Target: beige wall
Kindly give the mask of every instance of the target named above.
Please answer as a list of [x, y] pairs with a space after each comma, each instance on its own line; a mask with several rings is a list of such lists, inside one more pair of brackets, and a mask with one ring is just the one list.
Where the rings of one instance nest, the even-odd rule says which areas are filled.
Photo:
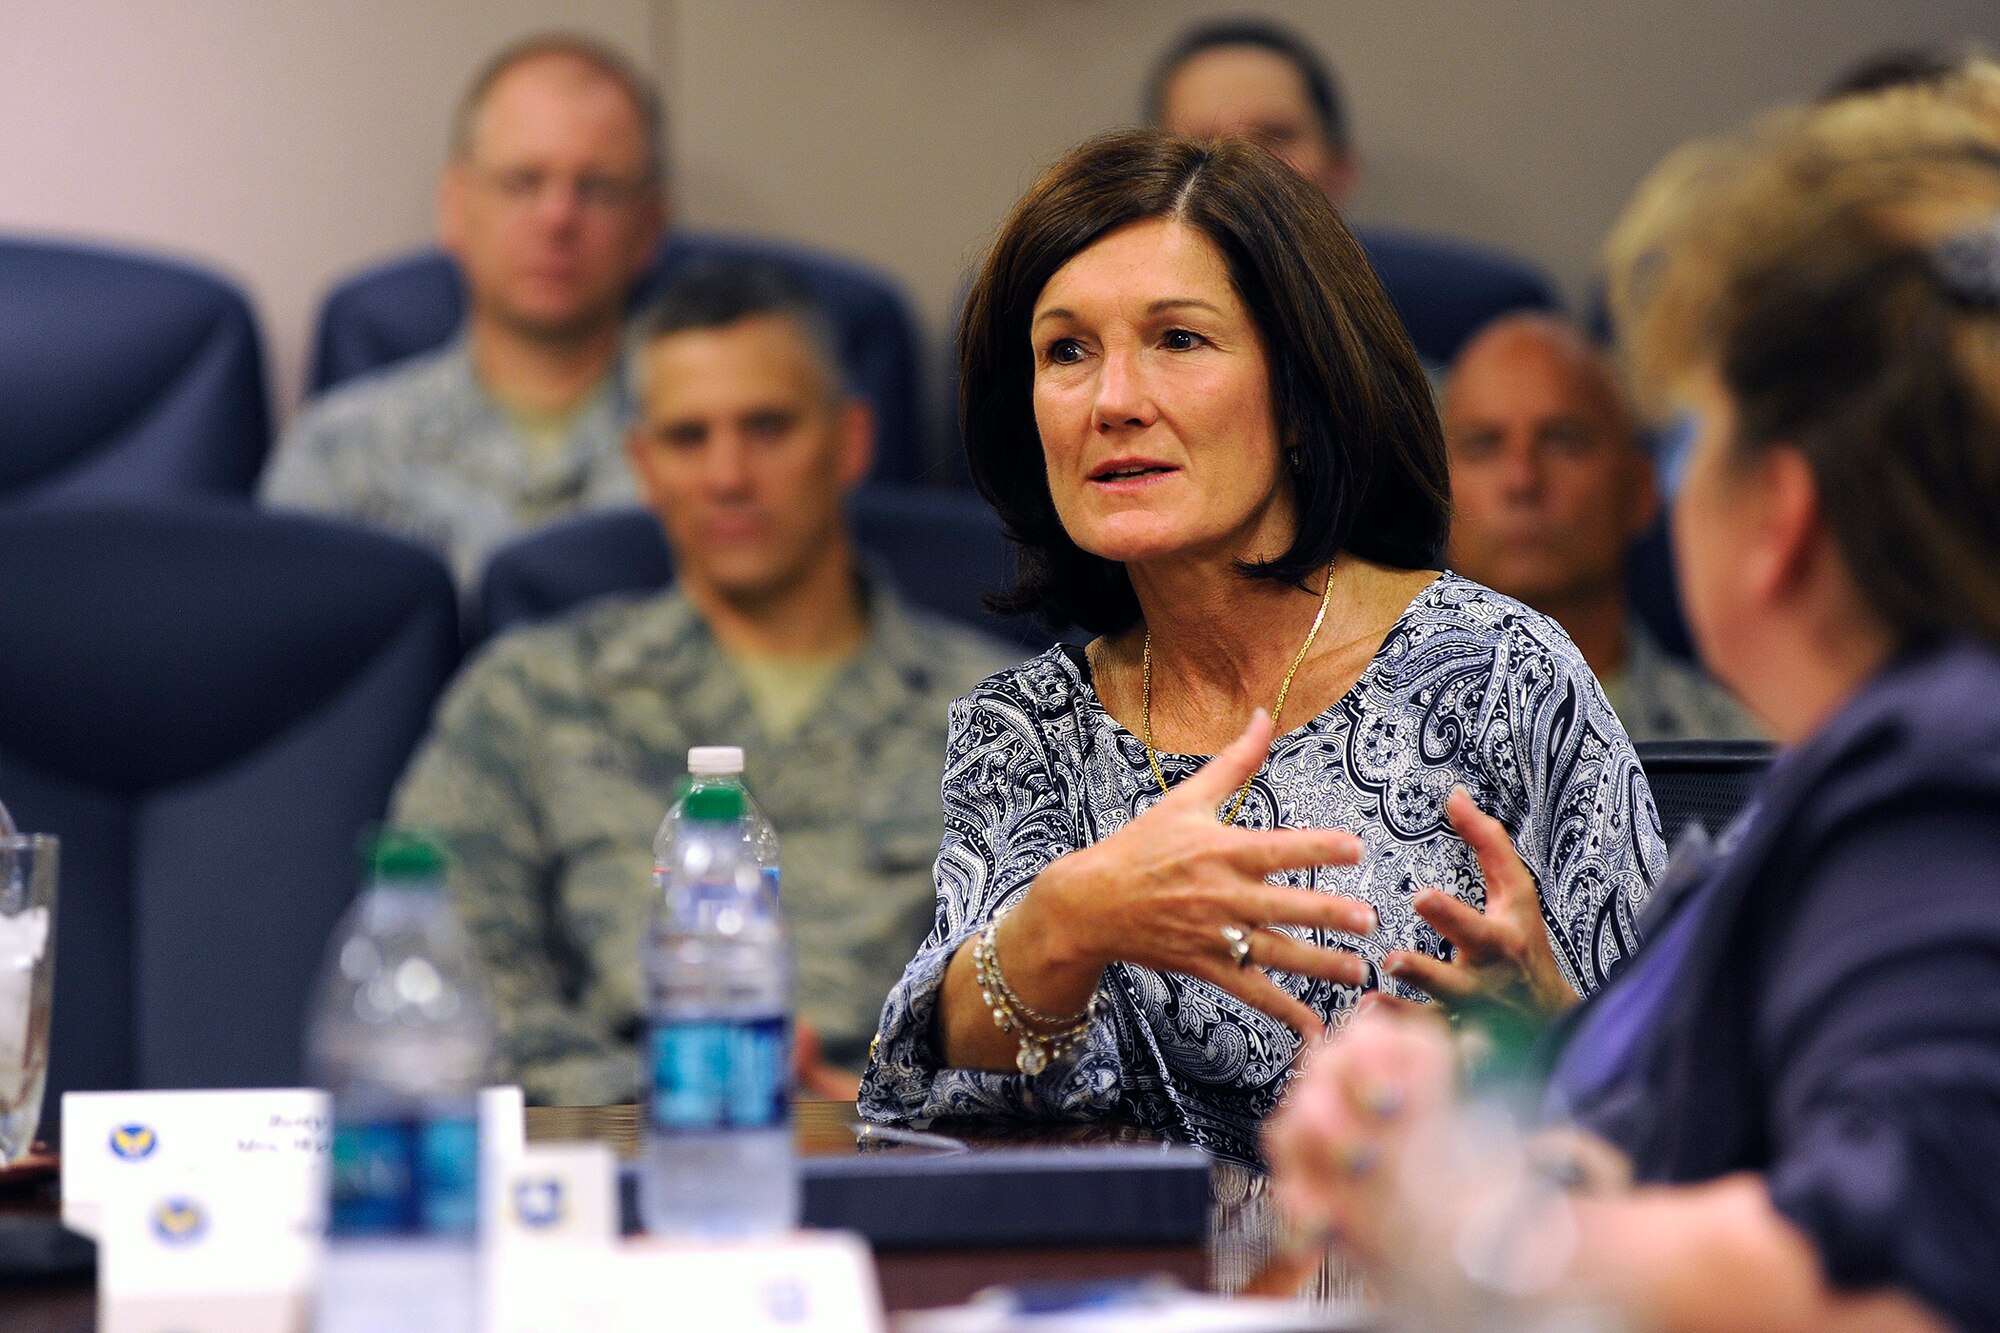
[[[0, 229], [79, 236], [160, 248], [217, 265], [246, 285], [260, 311], [277, 402], [294, 402], [302, 379], [312, 314], [332, 280], [358, 266], [421, 245], [431, 234], [430, 200], [451, 107], [462, 84], [497, 44], [550, 23], [551, 6], [531, 0], [171, 0], [0, 0]], [[562, 20], [650, 58], [656, 14], [652, 0], [565, 0]]]
[[1135, 119], [1140, 87], [1154, 54], [1185, 24], [1204, 16], [1253, 10], [1289, 21], [1320, 45], [1340, 69], [1367, 172], [1352, 212], [1360, 222], [1394, 223], [1500, 244], [1541, 260], [1572, 293], [1586, 286], [1597, 241], [1630, 186], [1668, 147], [1693, 134], [1725, 127], [1770, 100], [1802, 96], [1855, 57], [1885, 44], [1978, 37], [2000, 48], [2000, 5], [1990, 0], [1675, 0], [1426, 0], [1413, 4], [1263, 0], [1230, 6], [1161, 0], [662, 0], [671, 16], [664, 48], [689, 220], [821, 242], [858, 253], [906, 276], [934, 333], [941, 333], [961, 272], [1036, 168], [1088, 133]]
[[[559, 22], [605, 36], [659, 68], [672, 109], [680, 215], [691, 223], [787, 237], [851, 252], [902, 275], [938, 338], [963, 271], [1033, 171], [1079, 137], [1132, 118], [1140, 82], [1154, 52], [1185, 22], [1216, 9], [1187, 0], [568, 0], [561, 7], [527, 0], [175, 0], [8, 0], [0, 53], [0, 229], [71, 233], [157, 246], [214, 262], [246, 282], [263, 316], [280, 404], [296, 397], [314, 305], [335, 276], [428, 238], [430, 192], [451, 101], [485, 53], [517, 33]], [[1340, 64], [1368, 169], [1355, 215], [1498, 243], [1540, 259], [1574, 292], [1586, 282], [1595, 241], [1636, 176], [1674, 141], [1731, 122], [1770, 99], [1801, 95], [1855, 55], [1884, 43], [1977, 36], [2000, 48], [2000, 6], [1989, 0], [1683, 0], [1669, 5], [1600, 0], [1428, 0], [1419, 4], [1265, 2], [1257, 8], [1293, 21]]]

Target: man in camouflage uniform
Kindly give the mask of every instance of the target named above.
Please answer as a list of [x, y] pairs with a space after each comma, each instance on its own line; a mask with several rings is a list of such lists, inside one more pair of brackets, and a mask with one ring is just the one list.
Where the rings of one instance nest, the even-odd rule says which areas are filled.
[[1448, 563], [1454, 570], [1551, 616], [1569, 633], [1596, 675], [1632, 740], [1756, 739], [1757, 726], [1727, 692], [1692, 667], [1668, 656], [1629, 609], [1625, 581], [1626, 556], [1658, 514], [1652, 462], [1643, 449], [1634, 415], [1606, 358], [1568, 324], [1543, 314], [1503, 315], [1476, 335], [1459, 353], [1446, 381], [1442, 413], [1450, 461], [1453, 507]]
[[1013, 659], [994, 642], [904, 606], [880, 574], [855, 559], [840, 500], [868, 471], [873, 426], [865, 404], [840, 390], [832, 331], [795, 282], [767, 268], [736, 266], [698, 272], [676, 286], [641, 326], [642, 417], [627, 446], [640, 491], [661, 520], [676, 558], [677, 586], [663, 594], [596, 604], [558, 621], [503, 637], [470, 665], [452, 689], [395, 800], [396, 820], [437, 830], [455, 853], [449, 888], [484, 962], [512, 1074], [536, 1103], [583, 1104], [632, 1099], [637, 1087], [641, 936], [649, 908], [650, 843], [692, 745], [742, 744], [749, 783], [783, 840], [783, 899], [796, 950], [798, 1015], [825, 1057], [801, 1075], [817, 1091], [849, 1095], [887, 992], [928, 930], [935, 910], [930, 870], [943, 833], [939, 793], [948, 701]]
[[461, 335], [445, 347], [339, 388], [308, 408], [283, 437], [261, 485], [267, 503], [347, 515], [435, 546], [469, 587], [491, 549], [514, 534], [581, 509], [633, 500], [621, 445], [635, 409], [622, 364], [624, 298], [653, 251], [663, 220], [660, 112], [653, 89], [617, 54], [582, 39], [546, 36], [504, 51], [475, 82], [460, 107], [438, 196], [440, 237], [467, 282], [468, 321]]

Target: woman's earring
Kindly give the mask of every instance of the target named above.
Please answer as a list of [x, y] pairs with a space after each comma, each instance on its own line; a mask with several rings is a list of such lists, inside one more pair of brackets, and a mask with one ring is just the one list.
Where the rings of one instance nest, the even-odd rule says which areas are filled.
[[1288, 455], [1289, 464], [1292, 471], [1297, 474], [1302, 471], [1302, 461], [1300, 452], [1297, 448], [1293, 448]]

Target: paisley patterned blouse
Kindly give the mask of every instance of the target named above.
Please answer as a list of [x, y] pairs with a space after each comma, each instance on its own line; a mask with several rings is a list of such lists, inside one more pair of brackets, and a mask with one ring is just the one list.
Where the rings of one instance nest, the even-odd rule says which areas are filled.
[[[1361, 865], [1286, 873], [1283, 881], [1360, 898], [1378, 911], [1379, 928], [1368, 938], [1288, 926], [1294, 937], [1351, 949], [1370, 964], [1369, 984], [1421, 998], [1378, 970], [1386, 953], [1406, 948], [1443, 956], [1444, 942], [1409, 906], [1417, 890], [1436, 885], [1477, 906], [1485, 891], [1474, 857], [1444, 820], [1445, 798], [1459, 784], [1506, 825], [1539, 886], [1556, 955], [1573, 985], [1588, 992], [1638, 943], [1633, 922], [1666, 858], [1655, 809], [1632, 747], [1579, 651], [1551, 620], [1480, 585], [1447, 572], [1411, 601], [1351, 690], [1323, 713], [1277, 740], [1240, 813], [1241, 827], [1346, 828], [1365, 841]], [[1111, 835], [1161, 796], [1140, 742], [1101, 707], [1080, 649], [1064, 645], [987, 681], [952, 706], [943, 782], [946, 832], [935, 869], [938, 909], [932, 933], [889, 996], [860, 1101], [864, 1115], [882, 1121], [993, 1114], [1072, 1118], [1118, 1115], [1154, 1132], [1257, 1166], [1257, 1127], [1281, 1095], [1300, 1045], [1289, 1028], [1203, 981], [1128, 964], [1111, 965], [1102, 983], [1109, 1002], [1077, 1056], [1036, 1076], [942, 1068], [931, 1039], [938, 992], [950, 957], [1058, 856]], [[1349, 986], [1276, 972], [1276, 982], [1337, 1022], [1363, 993]], [[1193, 773], [1204, 757], [1161, 754], [1170, 785]]]

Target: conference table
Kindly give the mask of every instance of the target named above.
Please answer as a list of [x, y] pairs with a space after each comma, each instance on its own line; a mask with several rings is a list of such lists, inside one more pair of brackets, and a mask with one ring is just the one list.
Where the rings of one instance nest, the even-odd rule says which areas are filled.
[[[996, 1248], [878, 1250], [875, 1255], [885, 1307], [892, 1312], [957, 1304], [983, 1289], [999, 1284], [1056, 1282], [1164, 1274], [1193, 1289], [1223, 1288], [1275, 1292], [1286, 1276], [1261, 1269], [1266, 1246], [1259, 1182], [1241, 1169], [1217, 1162], [1210, 1172], [1215, 1199], [1204, 1244], [1079, 1245]], [[0, 1287], [0, 1325], [10, 1333], [87, 1333], [96, 1327], [94, 1286], [88, 1279], [33, 1287]], [[628, 1106], [527, 1108], [526, 1132], [529, 1143], [594, 1139], [608, 1143], [623, 1159], [637, 1154], [637, 1108]], [[1010, 1126], [965, 1124], [933, 1127], [963, 1139], [970, 1147], [1131, 1145], [1150, 1142], [1136, 1130], [1116, 1125]], [[795, 1141], [801, 1156], [851, 1155], [865, 1149], [852, 1103], [805, 1101], [795, 1106]], [[52, 1198], [3, 1206], [56, 1211]]]

